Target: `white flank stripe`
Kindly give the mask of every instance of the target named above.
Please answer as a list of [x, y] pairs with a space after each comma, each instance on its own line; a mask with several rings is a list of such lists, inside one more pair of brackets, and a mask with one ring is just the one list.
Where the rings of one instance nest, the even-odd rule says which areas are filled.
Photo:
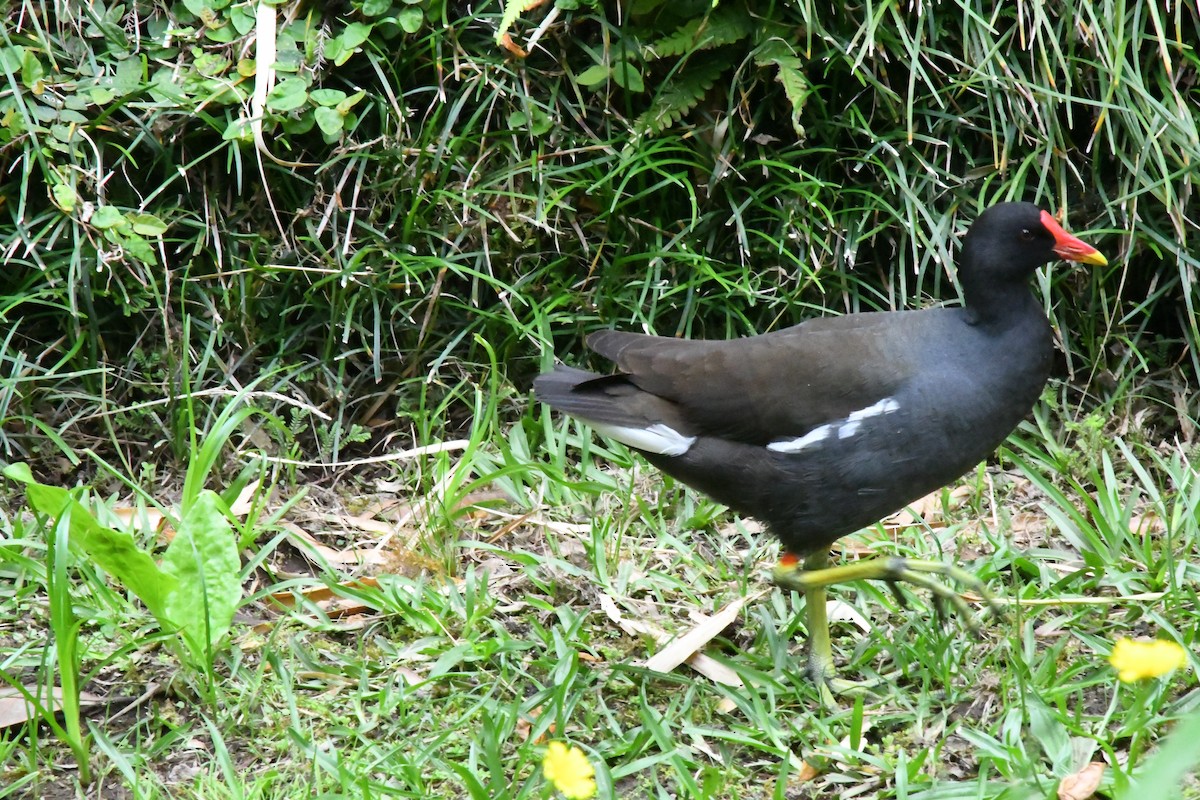
[[685, 436], [667, 425], [658, 423], [642, 428], [613, 425], [594, 422], [589, 422], [592, 428], [602, 435], [643, 451], [668, 456], [680, 456], [686, 453], [696, 440], [695, 436]]
[[866, 408], [852, 412], [847, 418], [847, 422], [852, 422], [897, 411], [900, 407], [897, 401], [890, 397], [885, 398]]
[[783, 453], [795, 453], [822, 442], [831, 436], [836, 429], [838, 440], [853, 437], [859, 431], [863, 420], [892, 413], [900, 409], [900, 404], [893, 398], [887, 397], [868, 407], [851, 412], [846, 419], [839, 422], [822, 425], [795, 439], [772, 442], [767, 445], [767, 449]]
[[791, 452], [797, 452], [822, 441], [829, 436], [834, 427], [828, 424], [817, 427], [806, 434], [795, 439], [769, 443], [766, 448], [774, 451], [786, 453]]

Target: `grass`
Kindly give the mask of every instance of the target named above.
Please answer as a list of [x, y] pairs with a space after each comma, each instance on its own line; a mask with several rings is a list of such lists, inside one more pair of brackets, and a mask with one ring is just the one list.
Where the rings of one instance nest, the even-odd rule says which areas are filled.
[[[351, 0], [321, 8], [275, 4], [275, 88], [259, 97], [257, 42], [270, 31], [250, 4], [209, 1], [88, 5], [86, 19], [22, 0], [0, 24], [0, 319], [0, 458], [30, 463], [42, 483], [84, 489], [83, 507], [107, 526], [131, 508], [136, 545], [162, 555], [154, 511], [176, 516], [205, 489], [231, 500], [252, 486], [249, 508], [234, 518], [245, 598], [233, 629], [198, 667], [134, 596], [7, 492], [0, 499], [0, 670], [40, 701], [33, 722], [7, 724], [0, 739], [0, 797], [545, 797], [538, 766], [547, 740], [567, 739], [588, 753], [603, 797], [1044, 798], [1089, 761], [1105, 761], [1104, 796], [1144, 794], [1165, 736], [1194, 724], [1197, 545], [1195, 237], [1195, 17], [1185, 5], [1102, 2], [913, 5], [644, 3], [535, 9], [502, 22], [502, 8]], [[959, 561], [1006, 602], [976, 638], [916, 592], [902, 603], [877, 584], [838, 588], [834, 648], [847, 677], [886, 678], [875, 694], [826, 709], [800, 675], [803, 599], [768, 586], [777, 545], [751, 524], [655, 473], [627, 451], [529, 404], [529, 379], [556, 359], [583, 360], [582, 335], [604, 326], [714, 339], [774, 329], [810, 316], [953, 301], [954, 237], [983, 205], [1010, 197], [1068, 210], [1068, 225], [1111, 257], [1107, 271], [1048, 270], [1036, 284], [1064, 344], [1051, 390], [998, 456], [906, 523], [871, 529], [841, 541], [841, 559], [889, 553]], [[1171, 637], [1192, 651], [1192, 670], [1138, 686], [1119, 685], [1105, 657], [1123, 635]], [[722, 684], [683, 665], [663, 675], [641, 666], [661, 642], [750, 597], [704, 652], [734, 677]], [[502, 23], [529, 55], [518, 59], [494, 42]], [[252, 142], [248, 112], [265, 107], [263, 149]], [[48, 689], [70, 694], [56, 718]]]
[[[868, 531], [843, 541], [843, 558], [875, 553], [955, 559], [983, 578], [1006, 605], [974, 638], [955, 620], [939, 620], [927, 597], [911, 593], [903, 606], [878, 584], [842, 587], [834, 643], [841, 669], [859, 679], [885, 678], [874, 694], [825, 709], [798, 667], [803, 653], [802, 598], [770, 588], [766, 573], [778, 546], [705, 501], [646, 472], [625, 453], [594, 444], [578, 464], [567, 456], [583, 443], [573, 426], [532, 410], [520, 424], [468, 451], [422, 459], [437, 473], [453, 470], [462, 486], [430, 500], [426, 525], [391, 538], [384, 551], [393, 568], [362, 584], [363, 569], [321, 560], [299, 535], [319, 517], [329, 529], [316, 537], [336, 553], [372, 552], [376, 525], [393, 523], [407, 513], [364, 485], [338, 493], [315, 491], [279, 514], [262, 515], [251, 551], [253, 595], [206, 699], [156, 641], [129, 643], [112, 655], [112, 629], [145, 630], [147, 612], [109, 589], [102, 575], [76, 564], [70, 592], [82, 625], [77, 645], [89, 686], [106, 688], [111, 703], [85, 713], [99, 786], [119, 796], [282, 797], [541, 797], [546, 791], [537, 773], [544, 740], [564, 738], [582, 747], [596, 767], [601, 796], [785, 797], [853, 791], [871, 797], [1044, 797], [1091, 759], [1110, 763], [1103, 786], [1117, 797], [1171, 723], [1195, 714], [1200, 703], [1191, 671], [1141, 685], [1122, 685], [1104, 659], [1117, 637], [1161, 635], [1195, 648], [1197, 495], [1192, 463], [1118, 438], [1042, 439], [1033, 425], [1011, 440], [1011, 453], [944, 495], [948, 508], [926, 508], [927, 523]], [[663, 675], [637, 665], [660, 648], [641, 633], [648, 626], [679, 634], [746, 594], [759, 594], [704, 651], [741, 681], [727, 686], [682, 667]], [[5, 547], [7, 673], [37, 677], [38, 645], [19, 647], [18, 619], [38, 620], [50, 576], [21, 554], [40, 534], [30, 529]], [[61, 746], [51, 738], [22, 738], [5, 764], [9, 784], [45, 797], [79, 779], [52, 754]], [[1084, 478], [1046, 478], [1046, 466], [1065, 457]], [[412, 563], [426, 553], [444, 554], [458, 573]], [[546, 429], [550, 447], [528, 454], [526, 435]], [[297, 597], [293, 609], [281, 611], [266, 599], [279, 592]], [[349, 615], [334, 613], [320, 586], [351, 605]], [[1131, 535], [1131, 508], [1150, 530]], [[875, 631], [865, 636], [854, 619], [869, 620]]]

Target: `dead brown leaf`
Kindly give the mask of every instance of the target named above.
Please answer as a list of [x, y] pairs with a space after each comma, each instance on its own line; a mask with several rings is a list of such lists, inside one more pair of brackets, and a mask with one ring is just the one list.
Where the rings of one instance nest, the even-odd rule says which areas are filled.
[[164, 514], [154, 507], [134, 507], [120, 506], [112, 509], [112, 513], [120, 520], [121, 526], [124, 530], [132, 532], [153, 533], [161, 540], [169, 542], [174, 537], [174, 531]]
[[1131, 533], [1140, 536], [1146, 536], [1159, 535], [1165, 532], [1166, 526], [1158, 515], [1152, 511], [1147, 511], [1145, 514], [1132, 516], [1129, 523], [1129, 529]]
[[301, 527], [291, 522], [284, 521], [280, 523], [295, 537], [303, 542], [305, 547], [310, 548], [330, 565], [382, 566], [388, 563], [390, 559], [386, 553], [379, 550], [373, 546], [359, 548], [335, 549], [323, 544]]
[[1107, 765], [1102, 762], [1091, 762], [1075, 774], [1066, 776], [1061, 782], [1057, 791], [1057, 800], [1086, 800], [1094, 796], [1101, 783]]
[[230, 508], [231, 513], [238, 517], [244, 517], [252, 510], [254, 503], [254, 499], [260, 489], [261, 481], [256, 480], [246, 485], [231, 505]]
[[689, 631], [675, 638], [659, 652], [644, 661], [642, 666], [657, 672], [669, 673], [685, 661], [694, 669], [714, 681], [726, 685], [739, 686], [743, 685], [741, 678], [731, 669], [699, 652], [703, 647], [736, 620], [745, 604], [760, 597], [767, 589], [752, 595], [740, 597], [727, 605], [711, 617], [705, 617]]
[[497, 43], [511, 54], [519, 58], [523, 59], [527, 57], [528, 53], [513, 41], [509, 33], [503, 33]]
[[[331, 587], [320, 585], [304, 590], [301, 594], [307, 600], [317, 605], [328, 617], [335, 618], [371, 612], [371, 607], [357, 600], [336, 595]], [[290, 610], [296, 608], [297, 602], [294, 592], [289, 591], [270, 594], [267, 598], [280, 608]], [[349, 588], [378, 587], [377, 579], [370, 577], [343, 582], [338, 585]]]
[[[0, 729], [4, 729], [25, 723], [39, 715], [38, 711], [31, 705], [17, 688], [10, 686], [0, 687]], [[43, 707], [49, 702], [55, 712], [60, 711], [62, 706], [62, 690], [54, 686], [48, 699], [44, 687], [33, 685], [26, 685], [25, 688]], [[80, 704], [83, 709], [104, 705], [106, 699], [86, 692], [80, 692]]]
[[892, 531], [902, 530], [914, 526], [934, 525], [943, 519], [945, 511], [957, 508], [971, 493], [971, 488], [966, 485], [959, 485], [950, 491], [943, 505], [943, 491], [939, 489], [924, 496], [886, 518], [883, 522], [885, 529]]
[[764, 591], [751, 596], [740, 598], [727, 606], [711, 618], [706, 617], [689, 632], [678, 637], [674, 637], [658, 626], [644, 619], [633, 619], [625, 617], [610, 596], [600, 592], [599, 602], [608, 617], [628, 634], [634, 636], [648, 636], [658, 642], [671, 642], [663, 650], [640, 664], [655, 671], [667, 673], [685, 661], [694, 670], [716, 682], [732, 686], [742, 686], [743, 682], [737, 674], [724, 665], [699, 651], [706, 644], [734, 620], [744, 604], [762, 595]]

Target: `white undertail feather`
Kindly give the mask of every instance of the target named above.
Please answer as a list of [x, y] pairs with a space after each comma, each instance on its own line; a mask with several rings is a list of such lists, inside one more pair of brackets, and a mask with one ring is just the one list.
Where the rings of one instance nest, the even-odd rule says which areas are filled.
[[590, 422], [591, 426], [597, 433], [643, 451], [668, 456], [680, 456], [686, 453], [695, 442], [697, 437], [684, 435], [664, 424], [658, 423], [641, 428]]
[[786, 453], [791, 452], [798, 452], [827, 438], [833, 430], [834, 426], [827, 424], [818, 427], [795, 439], [768, 443], [767, 448], [774, 451]]
[[776, 452], [787, 453], [799, 452], [807, 448], [818, 444], [828, 438], [836, 431], [837, 438], [844, 439], [854, 436], [858, 431], [864, 420], [892, 413], [900, 408], [899, 402], [889, 396], [868, 407], [851, 412], [844, 420], [819, 426], [797, 438], [772, 442], [767, 445], [768, 449]]

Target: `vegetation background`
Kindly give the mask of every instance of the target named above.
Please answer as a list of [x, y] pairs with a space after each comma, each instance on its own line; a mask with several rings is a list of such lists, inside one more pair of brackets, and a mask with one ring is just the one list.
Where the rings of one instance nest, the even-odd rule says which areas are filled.
[[[589, 753], [603, 797], [1049, 798], [1096, 761], [1103, 796], [1200, 796], [1187, 758], [1146, 766], [1158, 739], [1200, 707], [1193, 671], [1127, 687], [1104, 661], [1117, 637], [1164, 637], [1186, 646], [1196, 667], [1198, 345], [1195, 171], [1200, 163], [1200, 7], [1183, 1], [744, 2], [519, 3], [16, 0], [0, 17], [0, 345], [0, 449], [10, 469], [0, 522], [0, 666], [11, 693], [0, 698], [0, 797], [548, 797], [538, 766], [547, 739], [567, 739]], [[835, 647], [848, 675], [883, 678], [874, 694], [825, 709], [800, 674], [802, 598], [771, 591], [762, 571], [777, 547], [757, 530], [529, 402], [529, 380], [557, 357], [584, 363], [583, 334], [607, 326], [710, 339], [748, 335], [819, 315], [955, 301], [954, 243], [979, 210], [1005, 198], [1038, 201], [1108, 256], [1109, 268], [1040, 273], [1037, 285], [1062, 341], [1055, 377], [1034, 415], [993, 461], [910, 514], [842, 542], [843, 558], [883, 552], [957, 559], [1012, 604], [977, 640], [914, 594], [903, 607], [880, 586], [844, 587]], [[657, 637], [704, 626], [719, 619], [708, 673], [645, 669]]]

